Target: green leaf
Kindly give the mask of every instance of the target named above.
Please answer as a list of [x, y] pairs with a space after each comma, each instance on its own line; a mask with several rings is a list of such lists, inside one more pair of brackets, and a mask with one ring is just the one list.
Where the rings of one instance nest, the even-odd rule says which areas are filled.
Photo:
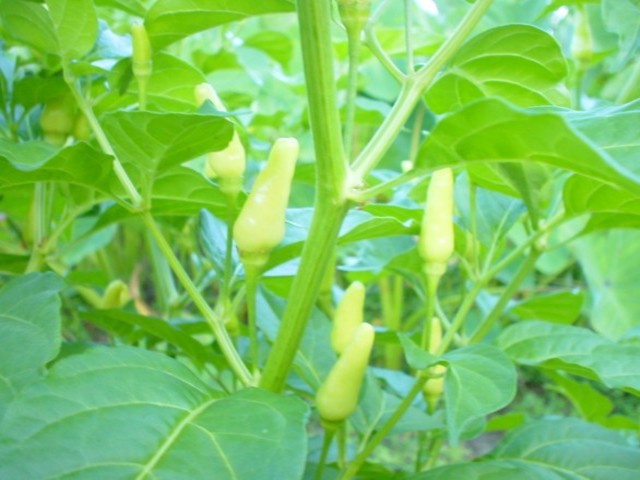
[[566, 63], [559, 46], [551, 35], [531, 25], [507, 25], [485, 31], [468, 41], [456, 54], [445, 71], [426, 93], [426, 102], [435, 113], [451, 112], [474, 100], [485, 97], [500, 97], [518, 106], [524, 107], [543, 105], [555, 105], [568, 106], [567, 92], [561, 83], [567, 73]]
[[525, 321], [510, 326], [500, 336], [498, 342], [500, 348], [516, 362], [527, 365], [535, 365], [554, 370], [563, 370], [573, 374], [600, 381], [609, 388], [619, 388], [640, 395], [640, 344], [629, 343], [625, 344], [610, 341], [584, 328], [536, 321]]
[[[601, 157], [606, 160], [608, 156], [613, 161], [606, 161], [615, 167], [617, 171], [626, 177], [633, 179], [636, 183], [640, 183], [640, 164], [637, 160], [640, 153], [640, 131], [637, 127], [640, 122], [640, 100], [635, 101], [621, 106], [604, 107], [587, 111], [565, 111], [563, 115], [570, 125], [591, 142], [598, 147]], [[638, 192], [637, 187], [631, 191]], [[576, 173], [586, 173], [579, 170]], [[603, 176], [602, 180], [609, 180]]]
[[191, 479], [232, 478], [251, 480], [279, 478], [299, 478], [302, 474], [306, 453], [305, 425], [308, 408], [299, 400], [255, 389], [246, 389], [228, 397], [216, 393], [182, 364], [164, 355], [130, 347], [108, 348], [98, 347], [83, 353], [62, 359], [53, 366], [44, 382], [34, 385], [10, 406], [0, 432], [0, 478], [173, 478], [184, 474]]
[[39, 182], [53, 182], [68, 183], [98, 190], [108, 197], [116, 198], [121, 191], [117, 178], [112, 170], [112, 159], [83, 142], [58, 150], [45, 143], [37, 141], [27, 142], [19, 144], [0, 139], [0, 169], [4, 173], [0, 177], [0, 189]]
[[139, 330], [157, 338], [164, 340], [177, 347], [200, 367], [207, 363], [215, 363], [216, 359], [212, 349], [203, 345], [186, 333], [182, 331], [175, 326], [162, 319], [134, 314], [117, 310], [93, 310], [82, 314], [83, 318], [110, 332], [118, 329], [117, 324], [122, 324], [135, 327]]
[[403, 333], [398, 333], [397, 335], [401, 345], [408, 365], [415, 370], [422, 370], [438, 362], [438, 357], [437, 357], [423, 349], [411, 339], [410, 335]]
[[22, 1], [0, 2], [0, 14], [3, 25], [3, 34], [19, 42], [33, 47], [42, 52], [50, 54], [54, 54], [58, 53], [58, 43], [53, 23], [49, 14], [43, 5]]
[[196, 68], [174, 56], [161, 52], [153, 56], [153, 71], [149, 81], [148, 90], [149, 101], [152, 106], [161, 111], [179, 111], [184, 112], [193, 111], [195, 103], [194, 90], [195, 86], [206, 81], [206, 77]]
[[449, 364], [445, 375], [444, 390], [446, 409], [446, 420], [450, 442], [455, 445], [466, 428], [470, 427], [473, 423], [509, 404], [513, 399], [516, 393], [517, 377], [515, 367], [507, 357], [499, 350], [493, 347], [485, 345], [474, 345], [449, 352], [442, 357]]
[[517, 315], [522, 319], [527, 320], [541, 320], [555, 323], [570, 324], [574, 322], [580, 314], [584, 299], [584, 294], [580, 291], [573, 290], [569, 291], [562, 291], [530, 297], [516, 303], [508, 311]]
[[17, 277], [0, 288], [0, 419], [2, 418], [9, 402], [22, 388], [38, 379], [45, 364], [55, 358], [59, 350], [61, 339], [60, 301], [58, 293], [65, 286], [61, 279], [52, 273], [33, 273], [28, 275]]
[[60, 51], [60, 55], [67, 60], [74, 60], [82, 58], [93, 48], [98, 32], [98, 19], [92, 0], [45, 0], [52, 19]]
[[600, 230], [607, 230], [613, 228], [640, 228], [640, 196], [630, 192], [608, 185], [597, 180], [578, 175], [574, 175], [565, 183], [563, 191], [563, 200], [567, 214], [572, 215], [590, 214], [590, 218], [581, 233], [584, 234]]
[[622, 435], [599, 426], [576, 419], [567, 418], [540, 420], [529, 423], [506, 435], [490, 456], [472, 463], [465, 463], [437, 468], [424, 473], [407, 477], [408, 480], [442, 480], [463, 479], [486, 480], [512, 480], [516, 479], [537, 480], [604, 480], [608, 479], [627, 480], [635, 480], [640, 466], [640, 449], [631, 446]]
[[565, 374], [554, 372], [546, 372], [546, 375], [553, 380], [554, 385], [550, 388], [565, 396], [574, 406], [584, 420], [596, 422], [603, 419], [610, 414], [613, 409], [613, 403], [609, 398], [594, 388], [587, 382], [581, 382], [573, 379]]
[[263, 0], [259, 2], [252, 0], [235, 0], [231, 2], [224, 0], [158, 0], [152, 6], [145, 19], [145, 24], [154, 48], [158, 49], [175, 42], [194, 33], [206, 30], [225, 23], [236, 21], [252, 16], [271, 13], [290, 12], [294, 11], [294, 6], [292, 2], [287, 0]]
[[[590, 118], [566, 112], [566, 119], [559, 113], [544, 109], [520, 109], [496, 99], [484, 99], [476, 101], [445, 117], [437, 124], [420, 148], [418, 156], [418, 164], [435, 168], [460, 164], [484, 162], [541, 162], [576, 172], [614, 184], [633, 192], [640, 192], [640, 165], [632, 161], [638, 153], [640, 131], [632, 126], [640, 113], [627, 106], [631, 110], [606, 108], [589, 112]], [[629, 130], [608, 136], [598, 133], [598, 127], [609, 132], [609, 123]]]
[[640, 258], [638, 254], [638, 245], [640, 241], [640, 230], [613, 230], [605, 232], [597, 232], [581, 239], [574, 243], [576, 256], [583, 270], [593, 298], [590, 318], [591, 324], [595, 330], [608, 338], [619, 339], [629, 330], [640, 325], [640, 303], [637, 296], [640, 291]]
[[93, 0], [97, 6], [113, 7], [140, 17], [144, 16], [146, 10], [144, 6], [137, 0]]
[[169, 113], [135, 112], [119, 111], [105, 115], [103, 122], [103, 127], [116, 153], [121, 161], [130, 163], [139, 167], [148, 175], [154, 176], [186, 161], [206, 153], [223, 149], [231, 139], [233, 129], [230, 123], [222, 117], [213, 115]]
[[[206, 209], [222, 218], [227, 212], [227, 203], [226, 199], [217, 186], [207, 179], [201, 174], [190, 168], [179, 166], [165, 171], [156, 177], [152, 186], [151, 211], [154, 217], [173, 216], [190, 216], [198, 214], [201, 209]], [[95, 228], [102, 228], [124, 219], [133, 217], [137, 214], [119, 205], [113, 205], [104, 212]]]
[[245, 47], [250, 47], [264, 52], [279, 63], [285, 69], [293, 56], [293, 51], [294, 47], [290, 37], [283, 33], [275, 31], [261, 31], [247, 38], [243, 45]]

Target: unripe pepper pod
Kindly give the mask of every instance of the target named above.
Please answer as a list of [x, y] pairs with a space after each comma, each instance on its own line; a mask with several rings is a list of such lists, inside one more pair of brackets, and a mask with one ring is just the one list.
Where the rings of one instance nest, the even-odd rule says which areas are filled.
[[363, 311], [365, 295], [365, 286], [360, 282], [354, 282], [349, 286], [338, 304], [334, 318], [331, 333], [331, 345], [334, 351], [339, 354], [342, 353], [353, 337], [354, 333], [363, 322]]
[[375, 333], [373, 327], [367, 323], [363, 323], [355, 332], [351, 340], [332, 368], [316, 394], [316, 406], [322, 420], [328, 422], [341, 422], [351, 415], [356, 408], [361, 387], [374, 341]]
[[447, 262], [454, 250], [453, 205], [453, 174], [451, 168], [444, 168], [434, 172], [428, 190], [418, 247], [419, 253], [425, 263], [425, 273], [429, 276], [440, 276], [444, 274]]
[[281, 138], [276, 141], [271, 150], [266, 166], [258, 175], [243, 207], [234, 225], [233, 236], [242, 260], [260, 266], [266, 263], [270, 251], [282, 241], [285, 231], [285, 216], [291, 184], [299, 151], [299, 144], [295, 138]]

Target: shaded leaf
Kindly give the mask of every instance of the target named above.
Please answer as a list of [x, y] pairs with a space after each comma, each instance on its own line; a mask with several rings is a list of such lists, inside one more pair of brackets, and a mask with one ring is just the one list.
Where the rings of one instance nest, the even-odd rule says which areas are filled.
[[506, 435], [489, 457], [472, 463], [467, 463], [436, 468], [425, 473], [406, 477], [410, 480], [449, 480], [453, 479], [500, 480], [526, 479], [531, 480], [566, 480], [570, 479], [599, 480], [611, 479], [634, 480], [640, 468], [640, 449], [632, 447], [619, 433], [579, 420], [569, 419], [540, 420], [529, 423]]
[[17, 277], [0, 288], [0, 420], [9, 402], [24, 386], [37, 380], [40, 376], [45, 364], [55, 358], [59, 350], [61, 339], [60, 300], [58, 294], [65, 284], [53, 273], [33, 273], [28, 275]]
[[527, 365], [535, 365], [556, 370], [564, 370], [573, 374], [600, 381], [609, 388], [618, 388], [640, 394], [640, 344], [621, 344], [608, 340], [584, 328], [536, 321], [526, 321], [509, 326], [500, 336], [498, 342], [500, 348], [516, 362]]
[[34, 385], [11, 405], [0, 430], [0, 477], [5, 478], [128, 478], [188, 476], [193, 479], [210, 479], [213, 471], [222, 478], [246, 479], [297, 478], [301, 476], [306, 455], [305, 422], [308, 408], [297, 399], [279, 396], [262, 390], [246, 389], [226, 398], [213, 391], [182, 364], [161, 354], [128, 347], [111, 348], [97, 347], [84, 353], [67, 357], [54, 365], [44, 382]]

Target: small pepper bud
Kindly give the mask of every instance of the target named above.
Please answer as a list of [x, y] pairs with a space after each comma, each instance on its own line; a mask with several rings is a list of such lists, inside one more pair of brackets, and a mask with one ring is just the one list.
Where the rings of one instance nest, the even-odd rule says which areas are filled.
[[337, 0], [338, 8], [342, 22], [349, 35], [359, 35], [370, 18], [371, 0]]

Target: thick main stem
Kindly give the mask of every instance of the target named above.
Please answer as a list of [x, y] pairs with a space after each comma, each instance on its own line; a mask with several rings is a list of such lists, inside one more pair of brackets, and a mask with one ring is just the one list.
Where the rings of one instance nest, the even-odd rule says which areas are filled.
[[316, 160], [316, 193], [312, 223], [302, 254], [299, 270], [294, 280], [290, 295], [275, 342], [265, 365], [261, 380], [261, 387], [274, 391], [281, 391], [303, 335], [310, 313], [319, 293], [323, 277], [332, 257], [341, 224], [347, 209], [347, 202], [345, 197], [347, 165], [343, 149], [340, 119], [337, 108], [331, 40], [330, 36], [331, 26], [330, 1], [298, 0], [298, 15], [310, 118], [313, 135]]

